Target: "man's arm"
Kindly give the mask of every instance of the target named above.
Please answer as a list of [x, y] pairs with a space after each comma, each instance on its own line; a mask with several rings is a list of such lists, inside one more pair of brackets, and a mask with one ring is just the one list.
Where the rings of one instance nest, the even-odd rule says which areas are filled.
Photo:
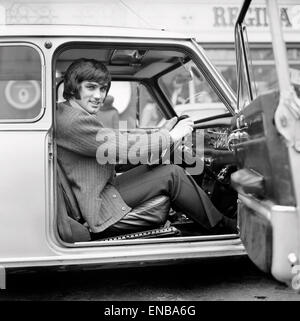
[[[163, 129], [153, 133], [148, 133], [144, 131], [137, 133], [130, 133], [125, 134], [116, 129], [104, 128], [97, 118], [92, 115], [84, 113], [78, 113], [69, 118], [66, 124], [60, 126], [59, 130], [59, 134], [57, 138], [57, 144], [65, 148], [90, 157], [97, 157], [98, 162], [105, 163], [105, 161], [112, 163], [127, 163], [129, 157], [131, 161], [144, 159], [148, 159], [154, 156], [155, 158], [160, 155], [165, 150], [169, 147], [171, 140], [168, 130]], [[106, 152], [109, 154], [107, 158]]]

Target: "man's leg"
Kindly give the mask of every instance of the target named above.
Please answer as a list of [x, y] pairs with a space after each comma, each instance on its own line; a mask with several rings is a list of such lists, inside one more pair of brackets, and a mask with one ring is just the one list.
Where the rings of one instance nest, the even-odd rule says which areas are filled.
[[[169, 195], [173, 209], [181, 211], [205, 228], [210, 229], [219, 223], [223, 219], [223, 215], [216, 209], [206, 194], [197, 184], [192, 177], [185, 172], [182, 168], [176, 165], [162, 165], [154, 167], [150, 167], [146, 165], [141, 165], [117, 177], [116, 182], [116, 187], [127, 204], [133, 208], [133, 213], [135, 207], [156, 196], [161, 195]], [[124, 220], [126, 220], [127, 214], [123, 219], [116, 223], [116, 226]]]

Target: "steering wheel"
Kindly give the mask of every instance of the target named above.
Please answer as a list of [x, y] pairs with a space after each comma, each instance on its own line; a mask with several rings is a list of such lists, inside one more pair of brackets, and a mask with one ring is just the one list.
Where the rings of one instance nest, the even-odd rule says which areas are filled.
[[[173, 144], [170, 148], [170, 159], [174, 159], [174, 153], [177, 148], [181, 145], [182, 145], [182, 141], [180, 141], [175, 144]], [[182, 115], [180, 116], [179, 116], [175, 125], [174, 126], [176, 126], [176, 124], [180, 121], [184, 119], [189, 118], [189, 116], [187, 115]]]
[[[175, 144], [171, 145], [169, 152], [167, 155], [172, 164], [174, 162], [175, 158], [175, 151], [179, 149], [180, 147], [181, 154], [181, 156], [183, 152], [185, 156], [184, 159], [183, 158], [183, 157], [176, 154], [177, 157], [178, 155], [181, 159], [181, 161], [185, 159], [187, 158], [185, 157], [189, 157], [194, 160], [193, 151], [192, 149], [184, 145], [183, 141], [180, 140], [180, 141]], [[189, 117], [191, 117], [187, 115], [183, 115], [179, 116], [177, 121], [175, 125], [174, 126], [180, 121]], [[168, 159], [164, 159], [164, 157], [161, 157], [158, 162], [160, 164], [164, 164], [164, 162]], [[154, 165], [150, 165], [150, 166], [154, 166], [158, 164], [152, 164]]]

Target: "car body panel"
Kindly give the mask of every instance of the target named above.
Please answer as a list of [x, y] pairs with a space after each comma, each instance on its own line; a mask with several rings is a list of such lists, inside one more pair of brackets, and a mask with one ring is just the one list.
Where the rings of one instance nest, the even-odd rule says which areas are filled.
[[[286, 51], [280, 26], [279, 12], [276, 1], [266, 1], [271, 25], [270, 35], [273, 34], [273, 50], [275, 57], [277, 76], [279, 87], [253, 98], [253, 83], [251, 77], [251, 65], [247, 50], [247, 43], [243, 38], [246, 29], [243, 23], [244, 17], [252, 1], [245, 0], [236, 27], [237, 42], [240, 55], [237, 62], [239, 69], [239, 82], [241, 91], [238, 99], [239, 116], [237, 117], [235, 137], [238, 137], [235, 150], [238, 161], [238, 171], [232, 174], [232, 179], [239, 194], [240, 205], [241, 237], [249, 256], [255, 264], [263, 270], [272, 274], [277, 280], [290, 284], [293, 277], [293, 269], [295, 265], [299, 265], [300, 243], [300, 231], [299, 227], [300, 217], [299, 205], [300, 197], [300, 184], [298, 172], [300, 164], [300, 154], [297, 145], [297, 129], [299, 125], [300, 106], [290, 82]], [[292, 106], [295, 112], [291, 115]], [[243, 85], [246, 91], [242, 91]]]
[[[55, 108], [55, 80], [54, 69], [57, 56], [70, 44], [107, 46], [112, 44], [132, 46], [171, 46], [191, 52], [193, 56], [200, 61], [207, 76], [213, 78], [214, 88], [222, 98], [223, 103], [239, 122], [249, 123], [247, 128], [242, 130], [247, 134], [237, 147], [240, 148], [237, 158], [240, 168], [248, 168], [262, 174], [266, 173], [268, 193], [266, 199], [239, 191], [239, 209], [241, 236], [251, 259], [263, 270], [271, 273], [280, 281], [289, 282], [292, 276], [291, 268], [300, 254], [299, 229], [299, 195], [300, 183], [295, 174], [295, 169], [300, 167], [299, 153], [287, 145], [283, 145], [281, 155], [271, 150], [276, 144], [268, 141], [271, 127], [271, 116], [266, 123], [263, 109], [257, 112], [246, 108], [237, 115], [236, 96], [211, 63], [203, 50], [194, 40], [182, 35], [152, 29], [114, 28], [83, 26], [19, 26], [1, 26], [0, 31], [0, 44], [24, 43], [34, 47], [40, 52], [42, 64], [42, 102], [40, 118], [29, 122], [0, 122], [0, 148], [2, 157], [0, 159], [0, 269], [47, 266], [62, 267], [79, 267], [97, 266], [104, 267], [137, 266], [148, 264], [167, 264], [179, 261], [224, 256], [246, 255], [246, 251], [239, 237], [234, 237], [225, 235], [198, 237], [161, 238], [150, 240], [132, 240], [107, 242], [83, 242], [76, 244], [66, 244], [60, 238], [56, 229], [56, 199], [55, 136], [53, 132]], [[208, 106], [209, 116], [216, 115], [224, 112], [223, 106]], [[188, 107], [193, 114], [195, 107], [192, 103], [177, 107], [178, 114], [182, 114]], [[271, 169], [261, 162], [261, 158], [267, 159]], [[282, 193], [273, 185], [282, 184]], [[273, 156], [281, 161], [273, 165]], [[255, 224], [261, 229], [254, 231]], [[272, 110], [280, 103], [278, 99]], [[280, 164], [286, 167], [280, 171]], [[284, 152], [285, 159], [280, 158]]]
[[[217, 236], [205, 237], [175, 238], [148, 240], [113, 242], [109, 244], [98, 242], [75, 244], [66, 244], [60, 240], [57, 230], [53, 228], [56, 224], [55, 169], [55, 147], [53, 130], [54, 108], [54, 97], [53, 90], [55, 86], [53, 73], [54, 59], [54, 53], [67, 44], [77, 42], [83, 44], [109, 44], [113, 43], [142, 44], [163, 46], [170, 45], [188, 49], [199, 59], [203, 59], [202, 51], [193, 40], [180, 36], [173, 36], [166, 33], [151, 30], [139, 31], [130, 29], [81, 27], [45, 26], [3, 26], [0, 31], [0, 37], [1, 44], [22, 42], [36, 47], [41, 52], [43, 75], [43, 112], [41, 118], [36, 121], [24, 123], [0, 123], [0, 146], [1, 154], [0, 165], [1, 169], [0, 176], [0, 214], [0, 268], [13, 268], [47, 266], [71, 266], [96, 265], [117, 266], [122, 265], [131, 266], [140, 265], [144, 262], [152, 263], [159, 262], [171, 263], [177, 260], [224, 256], [245, 255], [244, 247], [238, 237]], [[218, 79], [220, 91], [226, 104], [232, 106], [235, 102], [235, 96], [210, 63], [207, 63], [206, 69]]]

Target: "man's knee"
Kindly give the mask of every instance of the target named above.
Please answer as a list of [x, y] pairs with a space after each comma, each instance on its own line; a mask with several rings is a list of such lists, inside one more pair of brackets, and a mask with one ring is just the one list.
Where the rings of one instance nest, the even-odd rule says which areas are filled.
[[173, 181], [175, 183], [182, 180], [183, 176], [187, 175], [186, 174], [185, 170], [179, 166], [177, 165], [171, 164], [167, 164], [169, 165], [163, 165], [159, 168], [159, 172], [157, 172], [157, 173], [161, 179], [163, 178], [167, 179], [168, 183], [170, 180]]
[[171, 164], [166, 166], [169, 166], [169, 170], [171, 174], [175, 176], [179, 176], [179, 177], [183, 175], [186, 175], [185, 170], [181, 167], [177, 165]]

